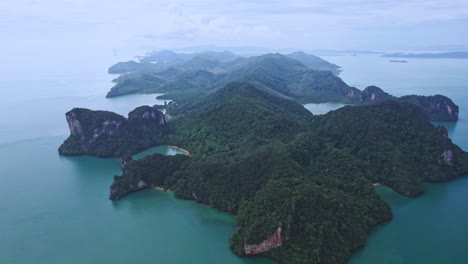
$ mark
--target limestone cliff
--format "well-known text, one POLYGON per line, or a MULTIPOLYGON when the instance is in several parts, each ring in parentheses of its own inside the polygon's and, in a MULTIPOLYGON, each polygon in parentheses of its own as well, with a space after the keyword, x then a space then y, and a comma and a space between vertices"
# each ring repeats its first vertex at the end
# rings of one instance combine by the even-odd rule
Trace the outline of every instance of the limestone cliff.
POLYGON ((410 95, 401 97, 395 97, 385 92, 381 88, 374 86, 369 86, 360 93, 360 104, 374 104, 393 99, 399 102, 403 102, 413 104, 419 107, 430 121, 449 122, 453 122, 458 120, 459 110, 458 106, 449 98, 443 95, 427 96, 410 95))
POLYGON ((421 108, 424 114, 432 121, 457 121, 459 117, 459 108, 451 99, 447 97, 442 95, 428 96, 422 96, 410 95, 408 96, 404 96, 398 99, 401 102, 406 102, 414 104, 421 108))
POLYGON ((360 102, 363 103, 376 103, 384 101, 389 99, 393 99, 394 97, 389 94, 385 92, 380 88, 376 86, 370 86, 366 88, 360 93, 360 102))
POLYGON ((163 113, 149 106, 141 106, 130 112, 128 119, 120 115, 106 111, 93 111, 88 109, 76 108, 66 113, 66 118, 70 132, 70 135, 64 143, 59 147, 59 153, 63 155, 92 155, 104 157, 109 157, 122 156, 128 154, 132 154, 145 148, 159 144, 159 139, 165 134, 166 128, 166 121, 163 113))
POLYGON ((280 247, 282 244, 281 227, 278 227, 278 228, 274 234, 273 234, 265 240, 258 244, 248 244, 246 240, 244 243, 244 247, 245 253, 247 255, 258 255, 266 252, 274 248, 280 247))

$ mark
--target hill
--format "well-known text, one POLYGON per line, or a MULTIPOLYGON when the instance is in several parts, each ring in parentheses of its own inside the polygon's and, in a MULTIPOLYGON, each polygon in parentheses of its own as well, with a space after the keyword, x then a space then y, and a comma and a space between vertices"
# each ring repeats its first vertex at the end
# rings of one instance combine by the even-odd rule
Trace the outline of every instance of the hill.
POLYGON ((329 62, 317 56, 303 52, 299 51, 300 52, 295 52, 287 54, 285 55, 288 57, 296 60, 308 67, 316 70, 329 71, 333 72, 336 76, 340 73, 340 69, 341 67, 335 64, 329 62))
POLYGON ((136 153, 152 146, 161 144, 162 135, 166 134, 169 128, 166 123, 165 117, 163 113, 149 106, 141 106, 129 113, 128 119, 120 115, 106 111, 94 111, 87 109, 79 108, 75 108, 66 113, 66 118, 70 131, 70 135, 60 147, 58 152, 62 155, 92 155, 100 157, 109 157, 122 156, 136 153))
MULTIPOLYGON (((206 55, 195 55, 176 68, 171 67, 159 72, 137 72, 125 74, 114 80, 116 84, 106 96, 110 97, 133 93, 164 93, 163 98, 168 99, 183 100, 206 96, 234 81, 246 81, 261 84, 299 103, 313 103, 336 102, 347 104, 373 104, 387 100, 396 98, 386 93, 379 87, 371 86, 362 91, 356 88, 349 86, 331 72, 339 68, 315 56, 300 52, 285 55, 279 54, 269 54, 245 58, 240 57, 224 63, 206 55), (333 70, 316 70, 322 67, 333 70), (313 69, 304 64, 317 67, 313 69)), ((420 96, 412 95, 403 97, 397 100, 412 103, 420 107, 429 119, 433 121, 458 121, 458 107, 451 99, 444 96, 420 96)))
POLYGON ((339 101, 345 103, 358 102, 358 96, 351 96, 360 91, 346 85, 342 80, 329 71, 313 70, 296 60, 280 54, 267 54, 260 56, 236 59, 227 63, 223 63, 203 56, 196 56, 178 67, 179 74, 166 79, 158 72, 142 72, 123 75, 115 80, 116 84, 109 92, 107 96, 111 97, 131 93, 165 93, 167 97, 177 99, 178 95, 184 91, 193 94, 206 95, 233 81, 250 81, 259 82, 287 96, 308 102, 316 102, 339 101), (190 80, 185 78, 187 71, 206 71, 213 74, 210 79, 211 85, 199 87, 190 80))
MULTIPOLYGON (((123 159, 123 176, 116 176, 111 187, 110 199, 118 199, 133 191, 156 186, 174 192, 177 197, 197 201, 230 213, 236 216, 238 228, 231 239, 231 248, 239 255, 265 255, 276 259, 281 263, 344 263, 354 249, 364 245, 368 233, 373 226, 391 219, 390 207, 375 193, 372 183, 379 182, 409 196, 421 194, 424 181, 442 181, 468 173, 468 155, 450 141, 444 128, 432 126, 419 108, 411 104, 387 101, 373 105, 349 106, 322 116, 314 116, 299 104, 270 88, 246 82, 234 82, 202 98, 174 106, 167 112, 171 116, 159 144, 177 145, 190 151, 191 157, 184 156, 166 157, 156 154, 137 160, 123 159)), ((100 127, 100 123, 88 118, 94 126, 100 127)), ((99 117, 100 112, 88 112, 99 117)), ((134 138, 136 147, 139 141, 134 138)))

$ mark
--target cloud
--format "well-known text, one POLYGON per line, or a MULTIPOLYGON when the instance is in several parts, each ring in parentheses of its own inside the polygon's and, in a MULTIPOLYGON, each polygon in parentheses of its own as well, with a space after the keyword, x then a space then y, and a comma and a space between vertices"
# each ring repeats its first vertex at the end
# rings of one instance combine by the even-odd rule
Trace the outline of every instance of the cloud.
POLYGON ((389 0, 291 0, 287 1, 271 0, 218 0, 184 1, 180 0, 166 1, 140 0, 82 0, 78 1, 62 0, 33 1, 29 0, 3 0, 0 4, 0 32, 10 41, 17 41, 45 43, 55 41, 56 45, 79 43, 80 45, 118 47, 179 47, 204 44, 282 47, 313 48, 351 48, 384 49, 404 46, 406 42, 413 46, 420 44, 468 44, 466 25, 468 21, 468 0, 409 0, 405 1, 389 0))

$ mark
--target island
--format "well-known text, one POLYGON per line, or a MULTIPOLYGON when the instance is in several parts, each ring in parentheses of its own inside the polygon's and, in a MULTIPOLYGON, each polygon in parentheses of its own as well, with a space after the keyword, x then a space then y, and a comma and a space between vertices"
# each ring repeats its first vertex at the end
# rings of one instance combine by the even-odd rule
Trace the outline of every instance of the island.
POLYGON ((424 183, 445 181, 468 173, 468 154, 451 142, 444 127, 435 127, 430 123, 427 114, 411 100, 419 101, 418 97, 403 100, 391 98, 377 87, 367 88, 362 99, 374 103, 355 106, 347 106, 324 115, 315 116, 294 100, 275 89, 258 82, 241 80, 229 83, 206 96, 191 100, 168 103, 166 118, 154 108, 147 106, 132 111, 127 118, 109 112, 74 109, 65 115, 70 128, 70 136, 60 148, 62 154, 125 156, 122 161, 122 175, 114 177, 110 190, 109 199, 120 199, 131 192, 154 187, 172 191, 178 198, 193 200, 236 216, 237 228, 230 240, 231 249, 239 255, 260 255, 270 257, 282 263, 344 263, 353 251, 364 245, 371 228, 392 218, 391 208, 375 191, 373 183, 385 185, 404 195, 414 197, 424 192, 424 183), (191 155, 166 156, 155 154, 133 161, 129 156, 144 146, 155 146, 161 144, 178 146, 189 151, 191 155))
POLYGON ((404 60, 389 60, 389 62, 398 63, 408 63, 408 61, 404 60))
POLYGON ((412 58, 433 59, 468 59, 468 52, 444 52, 442 53, 389 53, 382 55, 382 57, 401 58, 412 58))
POLYGON ((66 118, 70 132, 70 137, 59 147, 59 154, 72 156, 77 155, 92 155, 100 157, 121 157, 127 154, 133 154, 151 147, 162 143, 161 139, 163 135, 168 133, 164 114, 155 108, 148 106, 141 106, 129 113, 128 119, 115 113, 106 111, 92 111, 88 109, 78 108, 73 109, 66 113, 66 118))
POLYGON ((303 104, 310 103, 317 103, 336 102, 353 105, 366 104, 371 104, 389 99, 403 100, 415 104, 423 109, 431 121, 442 121, 453 122, 458 120, 458 107, 450 98, 440 95, 426 97, 422 96, 410 95, 413 99, 403 98, 398 99, 386 93, 380 88, 373 86, 369 87, 362 91, 354 87, 349 86, 333 73, 339 71, 339 67, 310 54, 299 52, 284 55, 279 53, 248 57, 237 57, 223 53, 193 54, 189 56, 166 52, 152 55, 150 62, 132 63, 135 72, 125 73, 114 80, 115 86, 108 92, 107 97, 112 97, 135 93, 164 93, 159 99, 169 99, 181 101, 205 97, 220 89, 229 83, 235 81, 245 81, 257 83, 270 89, 282 96, 303 104), (143 71, 137 70, 138 67, 144 68, 158 58, 157 66, 163 58, 162 64, 169 64, 159 70, 143 71), (369 95, 369 89, 375 92, 369 95))

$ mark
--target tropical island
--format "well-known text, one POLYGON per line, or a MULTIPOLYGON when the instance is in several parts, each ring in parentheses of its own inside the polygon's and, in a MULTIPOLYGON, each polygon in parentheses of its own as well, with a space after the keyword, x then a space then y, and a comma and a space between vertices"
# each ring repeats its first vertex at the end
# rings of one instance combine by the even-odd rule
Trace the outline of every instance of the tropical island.
POLYGON ((431 121, 457 121, 459 112, 458 107, 451 99, 441 95, 431 96, 422 96, 410 95, 399 98, 392 96, 375 86, 368 87, 362 91, 354 87, 349 86, 337 76, 339 67, 313 55, 302 52, 296 52, 284 55, 278 53, 247 57, 240 57, 228 52, 208 52, 189 54, 166 51, 160 51, 141 58, 141 62, 132 62, 118 63, 108 70, 112 73, 122 73, 119 77, 114 80, 115 86, 108 92, 107 97, 112 97, 135 93, 152 93, 165 94, 159 99, 190 100, 205 97, 234 81, 244 81, 256 83, 267 87, 283 97, 288 98, 302 104, 309 103, 315 103, 336 102, 353 105, 372 104, 391 99, 414 103, 421 108, 431 121))
POLYGON ((373 183, 379 183, 413 198, 424 191, 424 182, 445 181, 468 173, 468 154, 452 143, 444 127, 434 127, 429 121, 430 113, 424 112, 425 105, 437 99, 423 97, 419 107, 419 97, 377 99, 381 90, 377 87, 371 87, 361 94, 363 99, 374 103, 347 107, 316 117, 295 100, 278 90, 279 86, 269 87, 260 82, 242 80, 230 83, 212 93, 189 100, 181 100, 168 104, 165 115, 157 109, 147 106, 138 108, 130 113, 128 118, 109 112, 74 109, 66 114, 71 134, 58 151, 64 155, 89 155, 122 157, 122 176, 115 176, 110 191, 110 199, 119 199, 131 192, 152 187, 170 190, 179 198, 193 200, 232 214, 236 217, 238 227, 230 241, 233 251, 240 255, 261 255, 271 257, 282 263, 344 263, 354 250, 364 245, 371 228, 392 218, 390 206, 376 194, 373 183), (192 155, 165 156, 155 154, 134 161, 128 156, 144 148, 161 144, 178 146, 189 151, 192 155))
POLYGON ((435 59, 468 59, 468 52, 445 52, 443 53, 389 53, 382 55, 382 57, 401 58, 414 58, 435 59))

